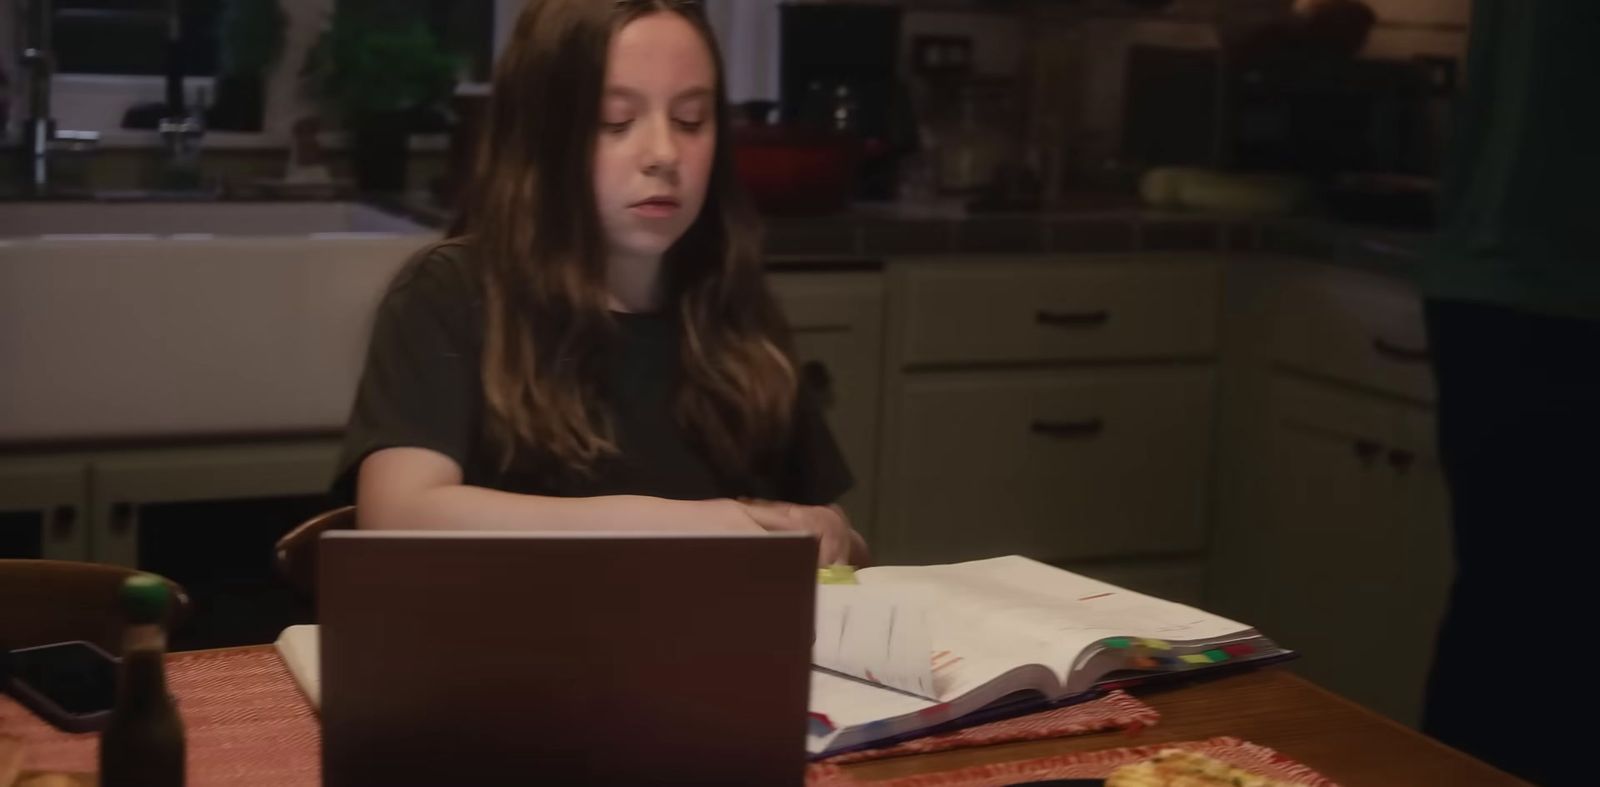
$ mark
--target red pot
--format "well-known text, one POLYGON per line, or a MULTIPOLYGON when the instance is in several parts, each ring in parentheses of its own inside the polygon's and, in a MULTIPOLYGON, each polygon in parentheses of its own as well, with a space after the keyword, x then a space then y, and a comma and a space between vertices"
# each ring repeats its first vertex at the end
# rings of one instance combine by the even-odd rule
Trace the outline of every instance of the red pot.
POLYGON ((825 214, 847 209, 855 188, 857 163, 860 155, 860 142, 853 137, 821 131, 780 126, 757 125, 737 128, 734 133, 734 156, 738 177, 760 210, 767 215, 825 214))

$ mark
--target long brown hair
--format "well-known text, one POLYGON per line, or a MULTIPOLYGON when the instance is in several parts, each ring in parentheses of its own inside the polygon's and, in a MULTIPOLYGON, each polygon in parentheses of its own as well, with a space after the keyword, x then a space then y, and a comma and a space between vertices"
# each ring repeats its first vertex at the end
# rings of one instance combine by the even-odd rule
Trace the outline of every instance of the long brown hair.
POLYGON ((760 223, 735 181, 722 59, 698 3, 668 0, 531 0, 520 16, 508 46, 497 64, 474 173, 451 236, 464 237, 472 253, 481 257, 485 294, 485 339, 481 375, 486 398, 485 431, 501 452, 502 471, 514 462, 531 461, 555 471, 591 472, 596 462, 617 452, 609 416, 600 396, 601 359, 618 333, 607 301, 605 244, 591 174, 611 36, 632 20, 653 13, 679 13, 701 33, 714 61, 717 77, 716 142, 707 195, 699 216, 663 259, 664 302, 675 308, 683 374, 675 405, 679 424, 726 479, 742 486, 772 465, 789 433, 798 388, 787 326, 761 276, 760 223))

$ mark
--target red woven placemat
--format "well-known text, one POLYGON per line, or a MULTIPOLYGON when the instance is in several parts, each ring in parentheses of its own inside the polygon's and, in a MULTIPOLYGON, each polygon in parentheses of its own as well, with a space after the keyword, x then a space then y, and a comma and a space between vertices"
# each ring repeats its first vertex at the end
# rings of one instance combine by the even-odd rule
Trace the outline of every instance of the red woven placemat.
POLYGON ((834 764, 816 765, 808 774, 807 787, 993 787, 1049 779, 1088 779, 1105 778, 1117 767, 1143 760, 1169 748, 1180 748, 1195 751, 1266 777, 1308 787, 1338 787, 1335 783, 1310 768, 1284 756, 1269 748, 1230 737, 1221 737, 1203 741, 1114 749, 992 764, 880 781, 856 780, 834 764))
POLYGON ((843 764, 947 750, 1072 736, 1117 729, 1133 731, 1152 726, 1159 720, 1159 714, 1154 708, 1122 691, 1118 690, 1095 700, 907 741, 893 746, 844 754, 825 760, 831 764, 843 764))
MULTIPOLYGON (((231 787, 311 787, 320 784, 320 730, 317 718, 272 648, 173 654, 168 660, 168 683, 184 718, 189 756, 187 783, 193 787, 222 784, 231 787)), ((6 696, 0 696, 0 731, 21 739, 26 747, 23 770, 90 772, 97 771, 97 740, 95 734, 70 734, 57 731, 6 696)))

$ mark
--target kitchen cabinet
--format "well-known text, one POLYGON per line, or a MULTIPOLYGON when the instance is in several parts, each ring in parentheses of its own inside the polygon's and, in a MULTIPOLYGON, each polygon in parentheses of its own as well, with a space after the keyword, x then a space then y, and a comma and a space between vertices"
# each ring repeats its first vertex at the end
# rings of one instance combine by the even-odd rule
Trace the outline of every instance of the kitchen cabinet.
POLYGON ((1274 380, 1267 452, 1259 462, 1254 512, 1233 524, 1237 531, 1219 535, 1213 553, 1212 597, 1219 611, 1249 622, 1304 656, 1296 668, 1318 683, 1407 724, 1415 724, 1450 576, 1450 551, 1443 483, 1426 411, 1337 390, 1312 382, 1283 378, 1274 380))
POLYGON ((855 479, 855 486, 840 502, 856 528, 871 542, 875 536, 873 519, 876 489, 883 336, 883 281, 879 272, 830 273, 800 272, 770 275, 769 282, 790 323, 800 366, 800 378, 816 397, 855 479))
POLYGON ((67 452, 14 453, 0 459, 0 558, 36 558, 95 561, 135 567, 167 576, 184 585, 193 602, 192 618, 172 636, 175 649, 202 648, 270 641, 283 626, 306 620, 310 611, 277 579, 271 562, 276 539, 303 520, 333 505, 326 493, 340 447, 334 438, 172 447, 137 447, 67 452))
POLYGON ((62 560, 83 560, 89 557, 88 498, 88 469, 85 461, 76 457, 22 457, 0 458, 0 558, 38 558, 62 560))
POLYGON ((92 557, 98 561, 133 566, 164 575, 184 585, 194 604, 190 621, 173 634, 173 647, 180 650, 269 642, 287 625, 310 620, 310 610, 276 577, 272 549, 278 538, 300 522, 334 505, 326 493, 339 451, 336 439, 118 451, 96 455, 91 462, 92 557))
MULTIPOLYGON (((338 441, 330 439, 277 444, 269 443, 135 450, 99 454, 92 459, 91 474, 94 493, 91 519, 93 556, 98 561, 129 566, 148 567, 148 556, 158 549, 163 536, 159 524, 151 521, 147 510, 156 505, 215 501, 324 495, 331 481, 339 450, 338 441)), ((225 520, 210 525, 224 531, 231 525, 225 520)))
POLYGON ((897 260, 889 277, 883 435, 877 531, 880 558, 890 562, 947 562, 1016 553, 1056 563, 1157 554, 1195 555, 1205 545, 1212 416, 1216 393, 1210 361, 1216 350, 1221 265, 1214 257, 1110 256, 897 260))
POLYGON ((1196 552, 1204 546, 1213 387, 1209 369, 1179 366, 1106 371, 1089 370, 974 372, 908 375, 895 383, 895 432, 884 462, 895 471, 883 488, 887 502, 878 531, 885 550, 901 561, 921 564, 1019 553, 1050 562, 1156 553, 1196 552))
POLYGON ((1399 278, 1287 259, 1244 262, 1231 269, 1227 300, 1217 468, 1218 512, 1210 546, 1207 605, 1221 613, 1250 623, 1305 657, 1294 667, 1321 684, 1406 724, 1417 724, 1437 628, 1452 574, 1446 487, 1436 448, 1434 395, 1419 297, 1399 278))
POLYGON ((1265 325, 1270 326, 1270 362, 1295 371, 1430 405, 1435 399, 1435 387, 1428 350, 1421 301, 1414 289, 1402 278, 1330 266, 1301 260, 1271 276, 1271 312, 1265 325))
POLYGON ((1080 258, 973 258, 933 261, 904 260, 891 277, 891 321, 893 361, 903 367, 1052 362, 1206 358, 1215 351, 1220 269, 1213 259, 1175 260, 1158 255, 1084 256, 1080 258))

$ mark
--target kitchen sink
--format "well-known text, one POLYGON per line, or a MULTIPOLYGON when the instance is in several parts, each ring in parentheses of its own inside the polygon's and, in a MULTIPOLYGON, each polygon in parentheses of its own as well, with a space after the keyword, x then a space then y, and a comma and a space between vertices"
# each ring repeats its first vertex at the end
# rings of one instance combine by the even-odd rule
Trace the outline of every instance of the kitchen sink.
POLYGON ((358 202, 311 201, 301 202, 266 201, 256 202, 183 201, 176 198, 162 199, 148 196, 140 199, 65 201, 22 201, 0 202, 0 238, 143 240, 148 239, 199 240, 224 237, 304 237, 425 235, 432 230, 411 221, 358 202))

